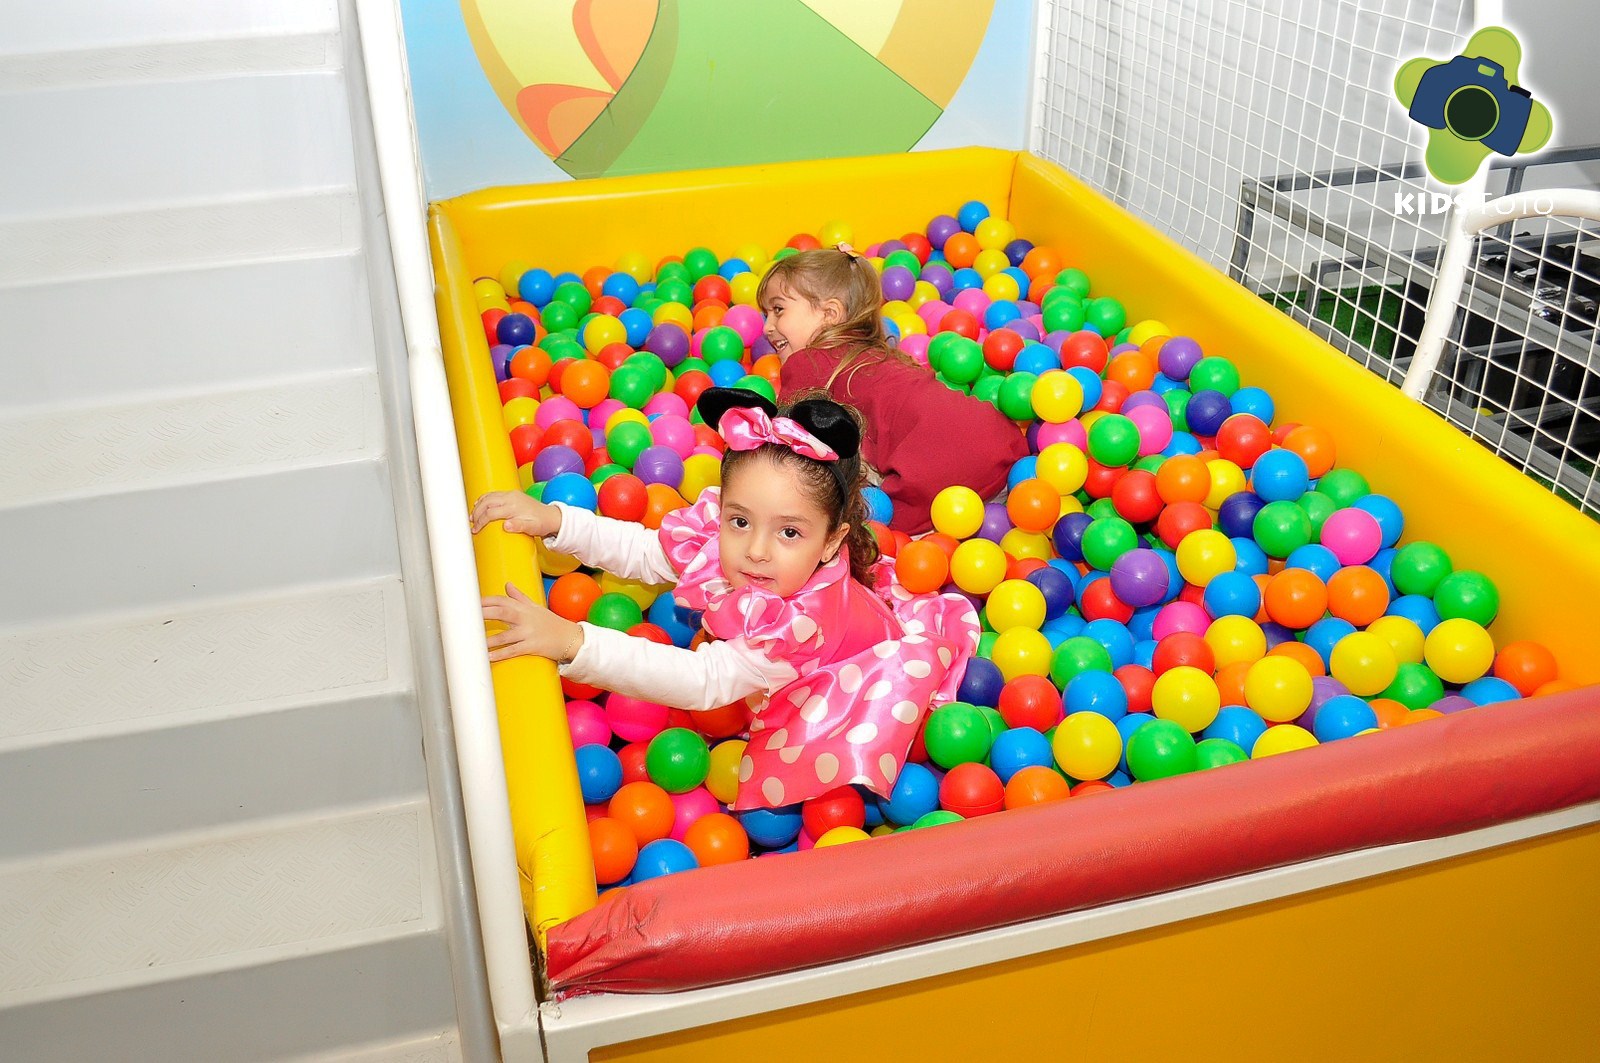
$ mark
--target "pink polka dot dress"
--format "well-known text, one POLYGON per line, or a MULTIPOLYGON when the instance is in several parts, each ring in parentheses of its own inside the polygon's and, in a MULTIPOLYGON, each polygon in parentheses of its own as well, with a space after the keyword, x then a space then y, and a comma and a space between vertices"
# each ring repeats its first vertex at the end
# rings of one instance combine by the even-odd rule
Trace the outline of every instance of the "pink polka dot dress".
POLYGON ((796 669, 798 678, 782 688, 751 698, 753 721, 734 809, 773 807, 804 801, 843 784, 859 784, 888 797, 928 709, 953 700, 981 632, 972 604, 958 595, 912 594, 897 584, 892 560, 882 558, 875 567, 876 585, 872 589, 851 578, 846 550, 819 569, 803 587, 788 599, 754 586, 733 590, 721 570, 718 553, 720 489, 708 488, 693 506, 668 515, 660 527, 660 542, 680 579, 673 596, 683 607, 704 611, 703 626, 715 639, 743 639, 759 651, 796 669))

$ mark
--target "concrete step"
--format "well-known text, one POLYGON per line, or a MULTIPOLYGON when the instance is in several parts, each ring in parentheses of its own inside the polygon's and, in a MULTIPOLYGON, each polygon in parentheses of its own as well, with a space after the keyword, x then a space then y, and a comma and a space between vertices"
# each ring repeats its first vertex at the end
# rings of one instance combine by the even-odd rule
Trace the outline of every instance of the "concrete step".
POLYGON ((58 0, 49 4, 22 4, 7 13, 7 33, 0 40, 0 56, 8 57, 39 53, 79 52, 253 37, 269 39, 339 32, 338 0, 230 0, 228 4, 148 3, 130 6, 117 0, 58 0))

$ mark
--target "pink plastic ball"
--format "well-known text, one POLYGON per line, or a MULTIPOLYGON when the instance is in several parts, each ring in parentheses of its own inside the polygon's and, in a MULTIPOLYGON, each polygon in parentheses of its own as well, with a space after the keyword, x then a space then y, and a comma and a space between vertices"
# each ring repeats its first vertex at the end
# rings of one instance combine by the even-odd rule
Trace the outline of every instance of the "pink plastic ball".
POLYGON ((604 428, 611 416, 620 411, 629 408, 619 400, 608 397, 602 400, 591 409, 589 419, 590 425, 604 428))
POLYGON ((1211 621, 1210 616, 1202 606, 1196 603, 1184 601, 1173 601, 1162 607, 1154 618, 1151 636, 1158 642, 1167 636, 1179 632, 1187 632, 1203 636, 1211 621))
POLYGON ((940 300, 930 300, 918 307, 916 312, 922 319, 930 332, 936 331, 944 316, 953 308, 950 304, 940 300))
POLYGON ((1080 421, 1074 419, 1063 423, 1041 423, 1037 433, 1037 444, 1041 452, 1050 445, 1063 442, 1071 444, 1087 452, 1087 442, 1086 433, 1080 421))
POLYGON ((668 706, 616 693, 607 696, 605 711, 607 721, 612 731, 626 742, 648 741, 665 729, 668 722, 668 706))
POLYGON ((815 841, 803 828, 797 838, 798 844, 797 851, 805 851, 815 848, 815 841))
POLYGON ((663 414, 651 422, 649 428, 651 436, 656 444, 668 447, 681 458, 687 458, 693 451, 697 443, 693 427, 687 418, 669 414, 663 414))
POLYGON ((567 397, 557 395, 542 401, 535 413, 535 424, 542 429, 547 429, 556 422, 564 420, 572 420, 584 423, 583 411, 577 404, 567 397))
POLYGON ((927 350, 930 340, 926 334, 914 334, 902 338, 899 342, 899 349, 920 365, 926 366, 928 362, 927 350))
POLYGON ((763 334, 763 322, 761 313, 753 307, 738 304, 728 308, 721 323, 738 333, 747 347, 763 334))
POLYGON ((953 301, 954 308, 968 312, 980 318, 991 302, 990 297, 980 288, 969 288, 961 291, 956 294, 953 301))
POLYGON ((674 824, 671 834, 672 839, 681 841, 689 827, 697 820, 707 815, 717 813, 720 809, 719 802, 702 786, 684 793, 669 795, 674 807, 674 824))
POLYGON ((1328 516, 1321 531, 1320 542, 1332 552, 1342 565, 1362 565, 1374 557, 1382 546, 1382 530, 1377 520, 1368 512, 1352 507, 1336 511, 1328 516))
POLYGON ((652 417, 664 415, 673 415, 687 419, 689 415, 689 407, 682 397, 672 392, 664 392, 656 395, 647 402, 641 411, 648 417, 652 417))
POLYGON ((1173 437, 1173 426, 1166 407, 1139 406, 1129 411, 1125 409, 1124 414, 1132 421, 1139 431, 1139 456, 1146 456, 1159 453, 1167 447, 1173 437))
POLYGON ((703 455, 718 459, 719 463, 723 456, 723 453, 714 447, 707 445, 699 445, 694 448, 690 455, 703 455))
POLYGON ((590 744, 609 744, 612 734, 605 711, 592 701, 582 700, 568 701, 566 708, 569 730, 574 748, 590 744))

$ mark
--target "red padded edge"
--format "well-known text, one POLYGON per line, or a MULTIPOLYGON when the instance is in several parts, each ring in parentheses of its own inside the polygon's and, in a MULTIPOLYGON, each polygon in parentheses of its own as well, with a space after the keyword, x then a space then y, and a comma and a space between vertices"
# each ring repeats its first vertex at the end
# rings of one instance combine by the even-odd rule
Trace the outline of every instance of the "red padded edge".
POLYGON ((654 880, 610 894, 598 907, 549 931, 546 969, 557 996, 599 992, 665 992, 730 982, 846 959, 1353 850, 1458 833, 1600 798, 1600 685, 1544 698, 1470 710, 1398 730, 1116 791, 802 855, 757 859, 654 880))

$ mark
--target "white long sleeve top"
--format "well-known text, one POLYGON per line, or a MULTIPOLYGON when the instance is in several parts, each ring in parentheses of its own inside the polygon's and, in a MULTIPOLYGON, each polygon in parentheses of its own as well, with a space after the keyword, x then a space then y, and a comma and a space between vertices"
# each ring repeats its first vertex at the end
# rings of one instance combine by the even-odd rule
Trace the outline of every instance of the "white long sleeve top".
MULTIPOLYGON (((685 710, 713 709, 745 698, 757 709, 769 693, 799 678, 796 669, 759 651, 742 638, 705 642, 694 651, 666 645, 581 621, 584 642, 574 659, 558 667, 562 677, 685 710)), ((555 503, 562 513, 561 529, 544 541, 551 549, 572 555, 587 565, 648 584, 676 582, 677 575, 660 543, 657 533, 640 525, 599 516, 583 509, 555 503)))

